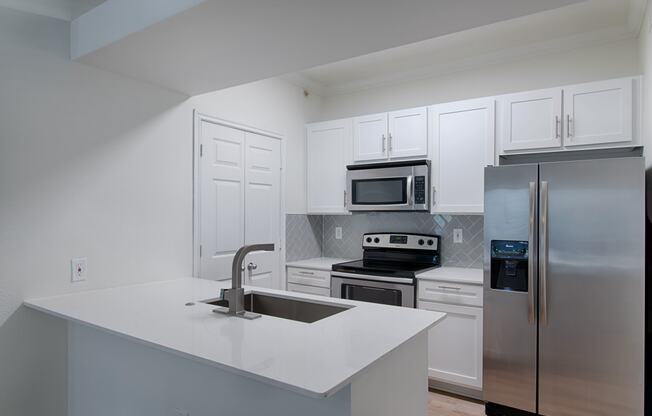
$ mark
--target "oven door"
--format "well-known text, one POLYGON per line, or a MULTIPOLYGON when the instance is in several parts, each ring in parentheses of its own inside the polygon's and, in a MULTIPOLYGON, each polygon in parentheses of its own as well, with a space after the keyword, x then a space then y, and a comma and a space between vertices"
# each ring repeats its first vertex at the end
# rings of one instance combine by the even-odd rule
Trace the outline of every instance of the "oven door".
POLYGON ((331 272, 331 297, 359 301, 414 308, 415 304, 416 287, 414 283, 413 279, 393 278, 381 276, 361 275, 337 272, 331 272))
POLYGON ((350 211, 402 211, 429 210, 427 193, 429 178, 429 170, 427 165, 417 166, 409 165, 396 167, 377 167, 365 169, 353 169, 347 170, 347 206, 350 211))

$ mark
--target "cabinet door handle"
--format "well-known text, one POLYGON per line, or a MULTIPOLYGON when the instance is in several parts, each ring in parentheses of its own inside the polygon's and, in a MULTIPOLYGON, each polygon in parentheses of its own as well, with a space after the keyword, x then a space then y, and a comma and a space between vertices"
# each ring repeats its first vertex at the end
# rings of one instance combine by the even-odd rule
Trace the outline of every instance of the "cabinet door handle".
POLYGON ((436 204, 435 199, 436 189, 434 185, 432 188, 432 207, 434 208, 436 204))
POLYGON ((303 271, 299 271, 299 274, 308 275, 312 276, 313 274, 314 276, 314 272, 303 271))
POLYGON ((574 135, 574 132, 571 126, 573 125, 573 118, 569 115, 571 114, 567 114, 567 137, 569 137, 569 138, 574 135))
POLYGON ((388 135, 388 148, 389 152, 392 152, 392 135, 390 132, 388 135))
POLYGON ((385 154, 386 152, 386 137, 383 133, 382 138, 382 153, 385 154))
POLYGON ((438 288, 445 290, 454 290, 458 291, 462 289, 461 287, 445 286, 438 286, 438 288))
POLYGON ((250 271, 255 270, 257 269, 257 265, 255 263, 251 262, 247 265, 247 269, 250 271))
POLYGON ((561 121, 559 116, 555 116, 556 130, 556 138, 560 138, 561 136, 560 128, 561 126, 561 121))
POLYGON ((347 208, 347 192, 345 189, 343 192, 343 200, 344 208, 347 208))

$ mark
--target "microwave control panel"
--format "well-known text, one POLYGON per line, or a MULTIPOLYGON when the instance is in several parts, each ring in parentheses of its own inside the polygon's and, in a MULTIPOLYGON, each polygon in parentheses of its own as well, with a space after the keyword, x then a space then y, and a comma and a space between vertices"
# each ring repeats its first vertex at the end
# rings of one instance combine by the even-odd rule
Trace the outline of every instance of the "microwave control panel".
POLYGON ((425 183, 426 185, 425 176, 414 176, 414 194, 415 204, 426 204, 426 190, 425 183))

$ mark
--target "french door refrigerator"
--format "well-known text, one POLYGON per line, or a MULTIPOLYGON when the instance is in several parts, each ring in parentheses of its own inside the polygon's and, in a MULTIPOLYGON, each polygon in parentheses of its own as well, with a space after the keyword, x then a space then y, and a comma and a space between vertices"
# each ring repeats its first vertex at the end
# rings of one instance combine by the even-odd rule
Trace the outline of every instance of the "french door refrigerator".
POLYGON ((644 160, 639 157, 589 160, 489 167, 485 171, 484 352, 483 391, 487 415, 505 415, 538 414, 548 416, 640 416, 644 410, 645 223, 644 160))

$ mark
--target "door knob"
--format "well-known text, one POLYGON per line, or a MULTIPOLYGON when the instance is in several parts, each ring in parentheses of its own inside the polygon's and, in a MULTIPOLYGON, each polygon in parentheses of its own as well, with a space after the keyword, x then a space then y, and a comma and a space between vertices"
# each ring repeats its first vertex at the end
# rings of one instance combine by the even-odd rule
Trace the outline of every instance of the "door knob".
POLYGON ((251 262, 247 265, 247 269, 250 271, 255 270, 257 269, 257 265, 252 262, 251 262))

